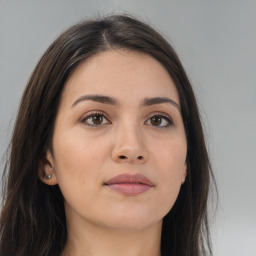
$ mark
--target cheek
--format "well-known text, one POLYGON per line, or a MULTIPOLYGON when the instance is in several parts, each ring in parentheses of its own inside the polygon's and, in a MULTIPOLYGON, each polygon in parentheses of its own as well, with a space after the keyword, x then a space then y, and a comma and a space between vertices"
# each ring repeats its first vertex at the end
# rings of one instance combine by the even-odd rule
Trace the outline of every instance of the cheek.
POLYGON ((104 163, 104 159, 106 155, 106 148, 102 147, 100 143, 96 143, 76 133, 77 134, 63 134, 61 138, 56 136, 54 139, 54 147, 55 171, 58 183, 65 198, 65 194, 69 194, 73 189, 74 193, 78 188, 83 192, 87 191, 91 189, 92 184, 100 183, 102 177, 100 172, 104 163))
POLYGON ((168 213, 171 208, 175 202, 179 193, 182 184, 184 179, 184 174, 186 174, 186 158, 187 148, 186 139, 176 140, 168 143, 163 143, 161 147, 159 147, 156 151, 155 157, 158 168, 158 187, 160 195, 159 200, 160 198, 160 204, 165 212, 168 213))
POLYGON ((186 139, 183 137, 179 138, 174 138, 161 143, 156 146, 158 147, 154 147, 154 152, 153 154, 155 158, 155 162, 160 166, 162 170, 159 174, 162 178, 167 177, 171 178, 167 180, 175 180, 175 177, 179 178, 186 168, 186 164, 187 146, 186 139))
POLYGON ((53 143, 54 143, 54 156, 56 163, 60 169, 64 168, 67 172, 72 170, 72 172, 81 171, 81 169, 85 170, 92 165, 96 165, 100 163, 99 159, 106 154, 105 151, 106 151, 102 144, 94 139, 90 139, 89 136, 84 136, 83 132, 70 132, 62 133, 62 136, 55 136, 53 143))

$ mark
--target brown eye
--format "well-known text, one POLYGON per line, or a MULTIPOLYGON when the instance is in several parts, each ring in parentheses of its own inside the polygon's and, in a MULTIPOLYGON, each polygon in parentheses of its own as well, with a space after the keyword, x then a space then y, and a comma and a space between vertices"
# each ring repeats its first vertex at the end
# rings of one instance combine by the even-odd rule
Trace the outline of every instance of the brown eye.
POLYGON ((109 124, 110 123, 106 117, 102 114, 98 113, 93 113, 89 114, 81 120, 81 123, 85 124, 83 125, 92 126, 100 126, 105 124, 109 124))
POLYGON ((150 118, 150 121, 152 125, 156 126, 160 126, 162 122, 162 117, 158 116, 153 116, 154 117, 150 118))
POLYGON ((171 118, 164 115, 155 115, 151 117, 145 122, 145 124, 158 128, 166 128, 173 124, 172 120, 171 118))
POLYGON ((102 123, 103 121, 103 116, 101 115, 95 115, 91 117, 92 121, 95 125, 98 125, 102 123))

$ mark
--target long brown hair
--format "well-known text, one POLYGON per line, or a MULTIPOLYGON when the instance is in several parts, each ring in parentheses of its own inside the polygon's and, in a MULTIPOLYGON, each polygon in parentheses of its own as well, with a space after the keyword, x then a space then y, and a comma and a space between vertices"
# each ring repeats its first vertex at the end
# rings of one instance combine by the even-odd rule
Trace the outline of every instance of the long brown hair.
POLYGON ((58 255, 62 252, 67 238, 66 221, 62 194, 58 186, 48 186, 38 179, 38 166, 45 158, 46 152, 51 146, 55 119, 62 91, 66 80, 78 65, 83 61, 100 52, 120 48, 146 53, 152 56, 164 65, 176 85, 180 100, 182 117, 184 123, 188 146, 187 157, 187 177, 174 206, 164 218, 162 232, 161 249, 163 255, 195 256, 212 254, 207 215, 207 201, 210 182, 212 175, 197 104, 191 85, 176 53, 167 41, 157 32, 148 25, 127 15, 114 15, 98 19, 84 21, 70 28, 56 39, 43 55, 32 74, 22 97, 10 147, 10 155, 5 166, 3 178, 4 182, 3 205, 0 221, 0 256, 39 256, 58 255))

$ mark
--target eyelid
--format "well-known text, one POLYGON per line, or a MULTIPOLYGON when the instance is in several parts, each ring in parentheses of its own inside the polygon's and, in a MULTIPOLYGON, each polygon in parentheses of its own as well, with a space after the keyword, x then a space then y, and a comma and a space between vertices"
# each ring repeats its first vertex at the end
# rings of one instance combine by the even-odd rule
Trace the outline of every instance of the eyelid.
POLYGON ((165 113, 166 112, 162 112, 156 111, 157 112, 153 112, 147 115, 146 117, 147 119, 152 117, 155 116, 161 116, 165 117, 171 121, 172 121, 172 119, 170 115, 165 113))
POLYGON ((163 112, 160 112, 156 111, 158 112, 153 112, 148 115, 147 114, 146 121, 143 123, 145 123, 151 118, 155 116, 160 116, 164 118, 166 118, 166 119, 169 123, 169 125, 167 126, 161 126, 163 127, 159 126, 161 127, 154 126, 154 128, 167 128, 172 125, 174 124, 173 120, 170 115, 167 114, 163 112))
MULTIPOLYGON (((87 126, 91 126, 93 127, 97 125, 95 125, 85 124, 85 121, 86 119, 92 117, 90 116, 98 115, 102 115, 108 122, 108 124, 112 124, 111 123, 109 116, 103 111, 99 110, 92 110, 94 111, 90 111, 86 113, 79 119, 79 123, 81 123, 87 126)), ((103 123, 102 125, 104 125, 103 123)), ((99 126, 101 126, 100 124, 99 126)))

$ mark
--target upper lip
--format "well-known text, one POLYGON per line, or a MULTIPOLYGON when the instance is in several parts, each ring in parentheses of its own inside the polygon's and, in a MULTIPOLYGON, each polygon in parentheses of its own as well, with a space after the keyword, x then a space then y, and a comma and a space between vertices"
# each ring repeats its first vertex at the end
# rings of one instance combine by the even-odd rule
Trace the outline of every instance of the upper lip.
POLYGON ((127 183, 137 183, 146 185, 150 186, 154 186, 153 182, 150 179, 145 176, 141 174, 128 174, 124 173, 126 174, 121 174, 116 176, 112 178, 103 184, 106 185, 116 184, 127 183))

